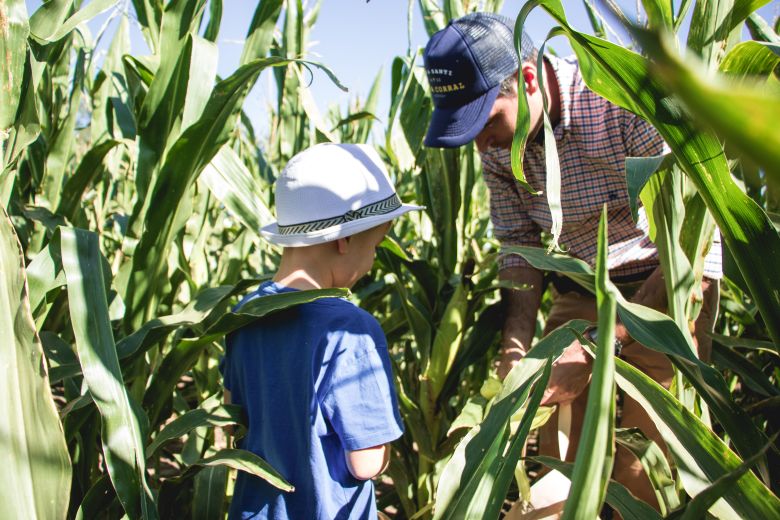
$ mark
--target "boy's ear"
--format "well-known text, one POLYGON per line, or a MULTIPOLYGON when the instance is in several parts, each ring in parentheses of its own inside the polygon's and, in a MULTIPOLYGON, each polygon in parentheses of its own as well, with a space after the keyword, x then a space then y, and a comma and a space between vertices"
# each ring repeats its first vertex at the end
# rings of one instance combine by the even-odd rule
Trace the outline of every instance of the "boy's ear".
POLYGON ((350 237, 344 237, 336 240, 336 246, 339 254, 345 254, 348 252, 349 240, 350 237))

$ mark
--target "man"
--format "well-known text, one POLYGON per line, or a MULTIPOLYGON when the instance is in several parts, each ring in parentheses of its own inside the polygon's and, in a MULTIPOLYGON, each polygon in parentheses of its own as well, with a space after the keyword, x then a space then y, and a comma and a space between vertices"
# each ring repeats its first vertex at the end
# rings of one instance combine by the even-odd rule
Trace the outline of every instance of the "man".
MULTIPOLYGON (((544 86, 561 166, 561 203, 563 210, 563 225, 560 242, 571 255, 594 265, 599 219, 604 202, 609 206, 609 276, 632 301, 664 311, 667 299, 657 251, 649 237, 647 219, 642 207, 636 224, 632 219, 625 187, 625 157, 659 155, 667 151, 664 142, 651 125, 593 93, 585 86, 576 60, 544 56, 544 70, 536 70, 537 51, 526 34, 522 34, 522 54, 518 64, 511 21, 495 14, 474 13, 454 21, 433 36, 425 48, 424 59, 435 110, 424 143, 430 147, 458 147, 474 141, 481 155, 484 178, 489 189, 493 232, 503 246, 540 246, 541 231, 550 229, 552 221, 546 198, 529 194, 514 178, 510 164, 510 150, 516 122, 518 99, 517 79, 524 81, 531 122, 522 166, 528 182, 537 190, 545 185, 542 81, 544 86)), ((503 255, 500 260, 499 279, 529 286, 531 290, 511 290, 504 293, 508 310, 503 332, 498 374, 502 379, 530 348, 543 289, 543 274, 517 255, 503 255)), ((592 360, 577 341, 566 350, 555 366, 542 404, 571 403, 571 449, 560 456, 573 460, 583 420, 592 360)), ((554 304, 546 323, 544 335, 573 318, 597 321, 595 297, 567 278, 553 277, 554 304)), ((704 332, 711 329, 718 305, 718 280, 721 276, 720 244, 716 242, 707 256, 703 284, 704 304, 693 333, 702 359, 708 359, 711 344, 704 332)), ((674 373, 668 358, 635 342, 619 322, 615 333, 622 357, 668 388, 674 373)), ((627 451, 618 447, 613 476, 644 501, 657 506, 656 497, 637 459, 627 451)), ((621 427, 639 427, 647 436, 664 446, 652 421, 636 402, 626 397, 622 411, 621 427)), ((555 417, 543 428, 540 448, 543 453, 558 455, 555 417)))

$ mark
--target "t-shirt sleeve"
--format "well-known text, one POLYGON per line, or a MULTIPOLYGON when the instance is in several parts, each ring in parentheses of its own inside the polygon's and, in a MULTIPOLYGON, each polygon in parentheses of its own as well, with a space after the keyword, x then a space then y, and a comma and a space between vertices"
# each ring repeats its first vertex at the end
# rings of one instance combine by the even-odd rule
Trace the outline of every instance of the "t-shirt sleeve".
POLYGON ((333 365, 329 371, 329 380, 321 402, 324 413, 341 440, 346 450, 354 451, 384 444, 402 436, 403 426, 399 414, 396 394, 394 388, 391 364, 384 336, 377 323, 378 332, 369 329, 364 332, 352 331, 341 331, 337 339, 338 343, 335 356, 330 360, 333 365))

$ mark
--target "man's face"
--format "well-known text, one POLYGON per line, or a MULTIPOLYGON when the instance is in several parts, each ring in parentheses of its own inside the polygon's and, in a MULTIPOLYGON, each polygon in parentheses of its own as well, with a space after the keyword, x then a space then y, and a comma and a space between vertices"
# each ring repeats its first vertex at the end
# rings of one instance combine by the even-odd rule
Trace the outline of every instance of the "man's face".
MULTIPOLYGON (((517 108, 518 99, 516 85, 511 92, 500 94, 495 101, 486 124, 482 130, 475 139, 475 143, 480 153, 484 153, 490 148, 511 149, 513 136, 516 128, 517 108)), ((524 67, 525 78, 527 82, 527 89, 531 92, 527 93, 530 115, 530 129, 528 137, 528 141, 535 139, 541 127, 542 117, 542 105, 541 92, 537 87, 535 80, 535 68, 533 78, 526 73, 526 67, 524 67)))

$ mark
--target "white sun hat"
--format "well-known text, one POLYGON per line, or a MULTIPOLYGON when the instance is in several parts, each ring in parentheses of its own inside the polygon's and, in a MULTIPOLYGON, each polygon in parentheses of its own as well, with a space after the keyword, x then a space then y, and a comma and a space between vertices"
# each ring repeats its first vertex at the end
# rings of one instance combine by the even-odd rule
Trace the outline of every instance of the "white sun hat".
POLYGON ((397 195, 381 160, 374 147, 363 144, 349 144, 321 143, 313 146, 295 155, 287 164, 276 181, 275 194, 277 222, 261 228, 261 235, 270 242, 284 247, 303 247, 331 241, 358 233, 394 219, 410 211, 425 209, 421 206, 402 203, 397 195))

